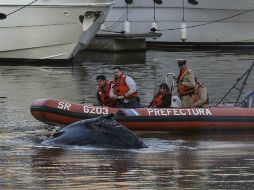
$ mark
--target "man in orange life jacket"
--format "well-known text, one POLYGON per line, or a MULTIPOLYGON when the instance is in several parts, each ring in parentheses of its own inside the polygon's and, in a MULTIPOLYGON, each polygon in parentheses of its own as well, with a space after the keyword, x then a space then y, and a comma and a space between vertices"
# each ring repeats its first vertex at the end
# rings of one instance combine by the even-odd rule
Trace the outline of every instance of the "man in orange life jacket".
POLYGON ((207 88, 201 84, 197 81, 197 78, 195 78, 195 82, 196 82, 193 101, 193 106, 196 107, 207 108, 209 103, 208 92, 207 93, 207 88))
POLYGON ((137 92, 137 87, 135 82, 130 76, 126 75, 123 74, 121 68, 119 67, 114 67, 113 69, 115 77, 114 78, 111 85, 110 93, 110 97, 116 99, 116 106, 114 107, 123 108, 136 108, 140 107, 140 103, 139 96, 137 92))
POLYGON ((182 103, 182 107, 189 107, 187 108, 193 107, 193 98, 195 86, 195 78, 193 73, 191 69, 190 70, 186 64, 186 60, 184 59, 178 59, 177 61, 180 71, 180 72, 177 79, 178 92, 182 103))
POLYGON ((114 106, 114 100, 111 98, 109 96, 111 85, 111 84, 107 79, 106 81, 106 77, 104 75, 100 75, 96 77, 97 83, 98 83, 98 87, 96 97, 97 95, 97 101, 99 106, 107 106, 111 107, 114 106))
POLYGON ((171 93, 169 88, 167 84, 165 83, 161 83, 159 87, 159 91, 154 97, 152 101, 148 107, 159 108, 167 108, 171 107, 171 93))

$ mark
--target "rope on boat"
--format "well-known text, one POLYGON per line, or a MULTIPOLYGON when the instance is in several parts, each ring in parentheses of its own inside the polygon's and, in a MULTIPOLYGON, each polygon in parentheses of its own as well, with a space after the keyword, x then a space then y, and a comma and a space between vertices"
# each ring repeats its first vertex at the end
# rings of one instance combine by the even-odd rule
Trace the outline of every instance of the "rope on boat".
POLYGON ((6 15, 7 16, 8 16, 17 12, 29 6, 39 0, 35 0, 29 3, 30 4, 25 5, 14 11, 6 15))

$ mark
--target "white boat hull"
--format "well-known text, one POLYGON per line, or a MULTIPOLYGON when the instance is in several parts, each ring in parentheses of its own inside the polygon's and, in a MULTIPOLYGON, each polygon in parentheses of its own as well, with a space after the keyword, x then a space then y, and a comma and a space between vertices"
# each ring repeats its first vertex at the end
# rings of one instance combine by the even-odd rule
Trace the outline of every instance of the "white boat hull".
MULTIPOLYGON (((4 20, 0 20, 0 59, 69 59, 76 55, 79 50, 80 46, 87 46, 93 38, 100 26, 104 21, 111 4, 111 0, 99 0, 95 1, 87 0, 81 0, 70 3, 73 1, 59 0, 40 0, 35 3, 9 16, 4 20), (100 12, 99 16, 92 16, 84 17, 83 25, 78 17, 89 11, 94 12, 100 12)), ((32 1, 22 1, 18 2, 19 5, 13 1, 9 0, 0 1, 0 13, 8 14, 28 3, 32 1)))
MULTIPOLYGON (((237 0, 196 0, 200 3, 197 5, 191 5, 185 0, 185 6, 184 17, 187 27, 205 24, 202 26, 187 28, 187 37, 186 42, 225 43, 237 43, 241 42, 243 43, 254 42, 254 11, 244 12, 254 8, 254 0, 248 0, 241 1, 237 0), (211 22, 229 17, 240 13, 244 13, 237 16, 221 21, 207 24, 211 22)), ((169 42, 182 42, 181 37, 180 27, 183 17, 183 0, 163 0, 163 5, 156 5, 156 12, 155 16, 158 28, 163 35, 159 38, 155 39, 151 38, 147 39, 148 41, 169 42)), ((153 1, 133 0, 133 4, 129 6, 128 16, 128 20, 130 23, 130 32, 135 34, 138 33, 148 33, 152 27, 152 23, 154 20, 153 1)), ((124 31, 124 19, 123 15, 126 14, 126 5, 124 0, 116 0, 116 3, 106 19, 105 28, 112 31, 124 31), (121 24, 117 21, 122 17, 121 24)))

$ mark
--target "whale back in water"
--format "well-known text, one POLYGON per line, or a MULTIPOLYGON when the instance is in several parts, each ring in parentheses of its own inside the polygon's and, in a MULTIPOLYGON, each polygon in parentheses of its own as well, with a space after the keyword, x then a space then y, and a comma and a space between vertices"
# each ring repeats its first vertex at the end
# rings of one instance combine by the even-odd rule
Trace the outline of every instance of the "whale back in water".
POLYGON ((47 145, 57 146, 66 145, 93 145, 101 147, 122 148, 126 148, 135 149, 144 148, 147 146, 138 137, 125 127, 119 123, 114 120, 114 114, 110 114, 108 115, 99 117, 80 121, 71 124, 63 128, 59 131, 54 134, 51 138, 43 142, 42 144, 47 145))

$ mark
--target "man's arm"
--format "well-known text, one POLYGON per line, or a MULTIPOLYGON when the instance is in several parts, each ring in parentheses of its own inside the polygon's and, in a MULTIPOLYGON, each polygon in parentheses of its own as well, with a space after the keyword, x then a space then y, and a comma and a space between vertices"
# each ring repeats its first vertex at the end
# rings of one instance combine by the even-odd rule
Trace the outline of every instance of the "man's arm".
POLYGON ((112 85, 113 87, 112 83, 111 86, 109 96, 111 98, 115 98, 115 96, 114 91, 112 85))
POLYGON ((207 91, 206 87, 201 87, 199 88, 200 100, 194 103, 194 107, 200 107, 201 106, 206 102, 207 98, 207 91))
POLYGON ((97 90, 96 96, 98 105, 101 106, 104 104, 102 102, 99 94, 97 90))
POLYGON ((193 72, 190 70, 189 70, 185 77, 184 76, 182 84, 187 87, 192 88, 196 87, 195 86, 195 78, 193 72))
POLYGON ((163 101, 161 105, 161 108, 167 108, 171 107, 171 95, 166 95, 163 97, 163 101))
POLYGON ((136 91, 137 93, 137 87, 135 82, 131 77, 127 76, 126 75, 125 82, 127 86, 128 86, 129 90, 125 95, 125 97, 127 97, 135 93, 136 91))

